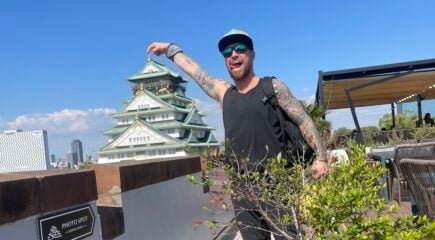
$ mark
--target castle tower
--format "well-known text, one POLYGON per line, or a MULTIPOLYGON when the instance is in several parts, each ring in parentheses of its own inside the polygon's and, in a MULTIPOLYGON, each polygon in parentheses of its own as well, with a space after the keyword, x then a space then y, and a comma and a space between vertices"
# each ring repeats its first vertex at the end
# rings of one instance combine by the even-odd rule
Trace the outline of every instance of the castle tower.
POLYGON ((202 117, 207 116, 196 108, 195 101, 185 96, 185 81, 179 74, 172 71, 164 65, 148 58, 147 64, 135 75, 126 79, 133 84, 132 89, 133 95, 118 112, 112 115, 118 124, 112 128, 101 132, 109 137, 109 143, 101 148, 97 153, 99 157, 98 163, 108 163, 129 160, 143 160, 159 158, 188 156, 196 152, 201 152, 205 150, 215 151, 219 148, 220 144, 214 137, 212 133, 213 128, 202 121, 202 117))

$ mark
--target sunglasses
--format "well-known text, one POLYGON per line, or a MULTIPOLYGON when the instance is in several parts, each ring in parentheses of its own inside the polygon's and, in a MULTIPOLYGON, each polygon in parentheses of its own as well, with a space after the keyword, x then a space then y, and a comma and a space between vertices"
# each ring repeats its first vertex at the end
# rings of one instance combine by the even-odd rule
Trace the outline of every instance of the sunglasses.
POLYGON ((241 54, 245 53, 247 51, 248 47, 246 45, 242 44, 238 44, 232 47, 227 47, 221 52, 224 57, 227 58, 231 56, 233 51, 233 49, 236 53, 241 54))

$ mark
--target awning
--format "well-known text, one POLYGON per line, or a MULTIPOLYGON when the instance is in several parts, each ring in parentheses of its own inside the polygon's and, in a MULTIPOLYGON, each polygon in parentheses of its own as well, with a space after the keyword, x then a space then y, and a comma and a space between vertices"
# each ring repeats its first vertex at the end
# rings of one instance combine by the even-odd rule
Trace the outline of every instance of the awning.
POLYGON ((435 59, 424 60, 398 63, 374 66, 327 72, 319 71, 318 86, 316 93, 316 103, 327 110, 347 108, 351 109, 357 131, 360 133, 358 138, 359 142, 363 142, 360 128, 354 107, 372 106, 377 105, 391 104, 394 115, 394 103, 408 102, 417 101, 419 106, 419 118, 421 122, 421 101, 426 100, 435 99, 435 59))
POLYGON ((427 60, 384 65, 370 67, 319 73, 319 82, 316 97, 316 102, 328 110, 347 108, 351 107, 346 94, 347 89, 350 94, 353 107, 371 106, 403 102, 416 101, 417 95, 420 94, 424 100, 435 99, 435 59, 427 60))

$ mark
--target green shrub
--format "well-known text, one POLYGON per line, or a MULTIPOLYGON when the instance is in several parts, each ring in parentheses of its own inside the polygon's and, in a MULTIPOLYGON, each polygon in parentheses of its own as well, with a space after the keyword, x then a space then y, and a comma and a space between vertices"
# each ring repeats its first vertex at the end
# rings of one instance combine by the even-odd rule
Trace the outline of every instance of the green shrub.
MULTIPOLYGON (((310 167, 301 163, 297 163, 288 168, 288 161, 280 156, 270 159, 263 165, 259 163, 255 166, 264 166, 264 171, 248 171, 248 161, 238 160, 226 161, 223 156, 208 156, 208 178, 201 180, 196 179, 192 176, 187 177, 192 183, 219 186, 216 191, 212 191, 212 204, 221 208, 217 211, 211 211, 209 207, 204 208, 211 213, 233 210, 228 197, 237 198, 247 198, 254 202, 257 208, 264 218, 277 228, 274 234, 281 235, 288 239, 435 239, 435 222, 430 222, 426 217, 412 216, 392 220, 388 214, 397 210, 397 205, 387 208, 379 194, 384 185, 380 183, 381 175, 386 171, 379 164, 367 165, 365 161, 366 157, 362 146, 354 146, 352 153, 351 160, 336 163, 331 166, 328 174, 317 181, 311 177, 310 167), (224 181, 217 181, 213 174, 215 168, 223 168, 228 179, 224 181), (297 229, 296 234, 288 230, 290 228, 297 229), (269 214, 277 211, 281 214, 269 214), (237 188, 231 186, 238 184, 237 188)), ((213 228, 234 223, 219 223, 211 221, 197 221, 206 223, 208 227, 213 228)))

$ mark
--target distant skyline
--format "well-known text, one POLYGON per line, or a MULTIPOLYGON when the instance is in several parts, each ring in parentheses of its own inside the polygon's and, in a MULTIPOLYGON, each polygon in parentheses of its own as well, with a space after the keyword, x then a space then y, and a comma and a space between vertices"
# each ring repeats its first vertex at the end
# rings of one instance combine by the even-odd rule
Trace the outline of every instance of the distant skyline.
MULTIPOLYGON (((50 152, 62 158, 68 150, 73 139, 81 139, 85 154, 89 154, 103 146, 108 139, 99 133, 113 126, 113 121, 109 115, 124 105, 121 102, 131 97, 131 85, 125 78, 137 73, 147 60, 146 48, 153 41, 176 42, 212 75, 230 80, 221 55, 217 50, 217 40, 232 28, 239 28, 248 32, 253 38, 256 52, 255 71, 259 76, 273 75, 287 83, 295 96, 304 100, 312 100, 316 89, 318 70, 327 71, 417 60, 435 58, 435 17, 433 13, 435 2, 427 0, 412 2, 399 0, 374 1, 278 1, 259 2, 243 0, 234 2, 227 0, 209 2, 196 0, 188 1, 163 0, 155 4, 145 1, 56 1, 50 0, 41 2, 16 0, 4 2, 0 10, 0 78, 3 85, 0 97, 0 131, 16 128, 27 130, 47 129, 50 152)), ((164 57, 150 56, 155 60, 163 63, 189 80, 187 87, 187 96, 198 100, 198 107, 208 114, 207 123, 217 128, 215 135, 223 139, 223 128, 219 106, 171 62, 164 57)), ((361 108, 356 111, 366 117, 360 118, 362 126, 376 125, 378 118, 390 111, 390 106, 378 106, 370 108, 361 108)), ((332 121, 334 128, 345 126, 353 129, 353 122, 349 110, 337 110, 328 114, 327 119, 332 121)), ((433 101, 424 105, 423 111, 435 113, 433 101)))

